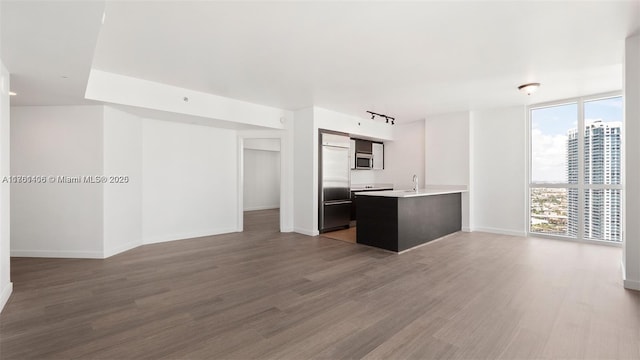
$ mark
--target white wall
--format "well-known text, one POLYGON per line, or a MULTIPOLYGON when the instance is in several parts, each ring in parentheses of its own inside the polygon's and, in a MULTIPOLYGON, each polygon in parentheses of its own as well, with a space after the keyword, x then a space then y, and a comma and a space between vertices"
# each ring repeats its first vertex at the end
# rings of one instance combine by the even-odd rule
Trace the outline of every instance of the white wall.
POLYGON ((428 117, 425 121, 425 185, 469 185, 470 149, 470 116, 468 112, 458 112, 428 117))
MULTIPOLYGON (((465 185, 470 189, 472 185, 472 179, 470 175, 470 170, 473 160, 470 155, 470 149, 473 148, 472 125, 469 112, 458 112, 433 116, 425 119, 425 185, 465 185)), ((473 228, 471 213, 472 203, 471 192, 462 193, 462 231, 469 231, 473 228)))
POLYGON ((104 152, 103 156, 104 176, 127 176, 128 182, 124 183, 108 183, 104 185, 103 196, 104 257, 108 257, 120 252, 133 248, 142 244, 142 122, 140 118, 108 106, 104 110, 104 152))
MULTIPOLYGON (((280 200, 280 151, 250 149, 245 146, 244 153, 244 184, 243 205, 244 211, 247 211, 279 208, 280 200)), ((273 144, 269 148, 274 148, 273 144)))
POLYGON ((640 290, 640 224, 638 220, 640 216, 640 142, 636 141, 640 133, 640 34, 626 39, 625 48, 624 84, 625 122, 625 186, 626 198, 623 212, 625 216, 624 229, 624 246, 623 263, 624 287, 631 289, 640 290))
POLYGON ((472 130, 473 146, 471 150, 472 164, 471 174, 472 178, 470 193, 472 198, 471 221, 473 225, 471 230, 525 236, 526 232, 525 214, 526 208, 526 147, 528 142, 526 138, 526 109, 522 106, 476 111, 471 114, 473 123, 472 130))
MULTIPOLYGON (((350 180, 352 185, 359 184, 375 184, 383 182, 383 178, 382 174, 387 170, 350 170, 351 176, 350 180)), ((385 152, 387 145, 385 143, 385 152)), ((385 163, 386 167, 388 163, 385 163)), ((386 152, 385 155, 386 158, 386 152)))
MULTIPOLYGON (((370 138, 385 141, 394 139, 393 126, 382 121, 378 120, 364 119, 317 107, 313 107, 314 125, 315 129, 324 129, 337 131, 350 134, 355 137, 370 138)), ((316 135, 315 141, 318 140, 316 135)))
POLYGON ((281 190, 280 194, 281 198, 280 203, 280 230, 283 232, 290 232, 294 231, 294 218, 295 214, 294 201, 294 194, 295 190, 294 181, 294 130, 294 116, 293 112, 288 112, 285 118, 285 130, 280 132, 282 136, 280 139, 281 150, 280 154, 281 158, 281 190))
POLYGON ((281 149, 280 140, 279 138, 246 138, 243 143, 243 149, 259 150, 276 152, 280 152, 281 149))
MULTIPOLYGON (((10 277, 10 184, 6 183, 0 182, 0 313, 12 293, 12 284, 10 277)), ((3 63, 0 60, 0 179, 10 175, 10 116, 9 97, 8 93, 10 84, 10 79, 9 74, 3 63)))
POLYGON ((293 126, 293 152, 294 216, 294 231, 300 233, 313 236, 318 234, 317 219, 318 212, 317 203, 317 139, 314 140, 314 119, 313 108, 307 108, 295 112, 293 126))
POLYGON ((284 129, 284 120, 289 113, 285 110, 247 102, 160 83, 94 69, 92 69, 89 76, 85 98, 110 103, 163 111, 172 113, 196 116, 204 119, 211 120, 211 125, 219 124, 218 120, 259 126, 276 129, 284 129), (185 96, 189 101, 184 101, 185 96))
POLYGON ((150 243, 232 232, 237 229, 237 131, 147 119, 143 119, 143 243, 150 243))
POLYGON ((12 236, 11 251, 14 256, 40 256, 94 258, 107 257, 145 243, 173 240, 235 231, 237 218, 237 131, 181 123, 144 119, 110 107, 96 106, 61 106, 57 107, 14 107, 12 116, 12 175, 79 176, 90 175, 127 176, 129 183, 86 184, 18 184, 11 187, 12 236))
POLYGON ((385 142, 385 167, 384 171, 380 172, 381 178, 379 182, 390 183, 394 184, 394 189, 410 189, 414 186, 412 180, 414 174, 418 175, 419 181, 419 187, 424 187, 425 181, 425 121, 421 120, 404 124, 397 124, 393 126, 394 136, 394 141, 385 142))
POLYGON ((243 142, 243 210, 248 211, 268 209, 275 209, 280 207, 280 195, 281 160, 280 151, 281 147, 279 138, 246 138, 243 142))
MULTIPOLYGON (((11 186, 11 252, 13 256, 75 257, 101 258, 103 254, 103 187, 99 184, 79 183, 72 184, 54 183, 49 182, 45 184, 15 184, 11 186)), ((80 176, 101 175, 103 171, 103 106, 45 106, 41 107, 12 107, 11 112, 11 175, 54 176, 80 176)))

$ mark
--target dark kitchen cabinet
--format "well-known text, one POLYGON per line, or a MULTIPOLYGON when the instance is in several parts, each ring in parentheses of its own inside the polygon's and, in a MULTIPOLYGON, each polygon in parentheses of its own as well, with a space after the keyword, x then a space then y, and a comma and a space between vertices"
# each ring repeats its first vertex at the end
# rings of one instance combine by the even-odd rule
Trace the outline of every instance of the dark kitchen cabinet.
POLYGON ((370 189, 351 190, 350 194, 350 198, 352 202, 351 205, 350 212, 350 216, 351 220, 356 220, 356 197, 355 193, 359 192, 380 191, 393 190, 393 187, 378 187, 380 188, 370 189))
POLYGON ((357 191, 351 191, 351 196, 350 196, 352 203, 351 202, 350 216, 350 220, 352 220, 352 221, 356 219, 356 215, 355 196, 355 192, 357 191))
POLYGON ((356 139, 356 153, 361 153, 372 154, 372 142, 367 140, 356 139))

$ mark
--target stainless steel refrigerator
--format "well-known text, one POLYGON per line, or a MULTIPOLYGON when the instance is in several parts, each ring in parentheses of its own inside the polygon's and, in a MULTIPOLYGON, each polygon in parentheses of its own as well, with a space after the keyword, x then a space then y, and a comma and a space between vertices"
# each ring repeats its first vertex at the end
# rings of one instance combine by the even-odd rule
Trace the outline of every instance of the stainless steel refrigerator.
POLYGON ((346 135, 331 133, 320 133, 321 144, 320 148, 319 215, 319 232, 324 232, 349 227, 351 206, 352 204, 350 197, 350 162, 349 156, 350 138, 346 135))

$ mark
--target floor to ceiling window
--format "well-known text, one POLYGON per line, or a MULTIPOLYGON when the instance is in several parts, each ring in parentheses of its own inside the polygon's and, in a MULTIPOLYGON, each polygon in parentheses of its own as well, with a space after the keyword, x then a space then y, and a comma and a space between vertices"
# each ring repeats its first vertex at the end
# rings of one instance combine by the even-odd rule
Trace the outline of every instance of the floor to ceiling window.
POLYGON ((530 234, 620 243, 622 239, 622 149, 621 145, 623 112, 622 96, 609 94, 531 106, 529 110, 530 132, 529 229, 530 234))

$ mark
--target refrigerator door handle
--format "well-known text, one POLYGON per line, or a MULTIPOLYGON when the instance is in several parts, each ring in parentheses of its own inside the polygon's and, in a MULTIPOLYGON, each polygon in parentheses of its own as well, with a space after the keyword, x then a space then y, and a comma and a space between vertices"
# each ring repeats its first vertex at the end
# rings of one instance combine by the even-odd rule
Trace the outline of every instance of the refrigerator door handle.
POLYGON ((324 204, 325 206, 336 205, 350 204, 353 202, 350 200, 346 200, 344 201, 337 201, 325 202, 324 204))

